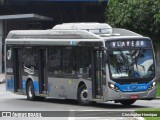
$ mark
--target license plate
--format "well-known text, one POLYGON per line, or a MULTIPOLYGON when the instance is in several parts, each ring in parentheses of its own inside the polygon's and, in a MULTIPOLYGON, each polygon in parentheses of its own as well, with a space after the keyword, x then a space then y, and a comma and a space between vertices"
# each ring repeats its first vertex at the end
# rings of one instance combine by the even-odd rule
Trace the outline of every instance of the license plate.
POLYGON ((130 98, 133 99, 138 99, 139 97, 139 95, 131 95, 130 98))

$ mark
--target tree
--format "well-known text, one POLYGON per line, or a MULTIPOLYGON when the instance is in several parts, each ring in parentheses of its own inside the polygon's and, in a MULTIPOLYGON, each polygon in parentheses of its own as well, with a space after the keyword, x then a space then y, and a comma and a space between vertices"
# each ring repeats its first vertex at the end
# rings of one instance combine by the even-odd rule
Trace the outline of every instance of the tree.
POLYGON ((109 0, 106 11, 107 21, 111 26, 116 27, 121 27, 129 29, 139 33, 145 35, 149 36, 155 39, 155 38, 160 37, 160 0, 153 0, 155 1, 149 0, 109 0))
MULTIPOLYGON (((109 0, 106 11, 107 23, 108 23, 113 27, 120 27, 135 31, 136 32, 146 36, 148 36, 153 39, 156 46, 156 52, 157 68, 157 72, 159 75, 160 71, 160 0, 109 0)), ((160 75, 159 76, 160 78, 160 75)))

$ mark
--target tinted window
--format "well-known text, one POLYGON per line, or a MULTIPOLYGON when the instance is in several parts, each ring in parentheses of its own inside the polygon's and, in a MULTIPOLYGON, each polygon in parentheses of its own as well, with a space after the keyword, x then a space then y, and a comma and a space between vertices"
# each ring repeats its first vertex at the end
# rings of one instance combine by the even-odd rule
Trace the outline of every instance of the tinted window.
POLYGON ((139 49, 135 50, 133 50, 127 51, 129 50, 119 51, 121 50, 114 51, 109 55, 110 63, 109 61, 110 66, 110 70, 111 76, 113 79, 124 78, 143 78, 154 77, 155 73, 154 63, 153 58, 153 52, 152 50, 144 49, 137 50, 139 49))
POLYGON ((49 50, 49 75, 51 76, 60 77, 89 77, 89 72, 91 69, 91 52, 90 48, 82 47, 50 47, 49 50))
POLYGON ((61 75, 62 74, 62 70, 61 57, 61 47, 52 47, 50 48, 49 49, 49 74, 52 75, 61 75))
POLYGON ((83 77, 90 77, 91 75, 90 76, 91 72, 91 48, 83 47, 81 47, 77 49, 77 71, 79 75, 83 75, 83 77))
POLYGON ((7 46, 6 51, 6 70, 7 74, 13 74, 13 54, 14 56, 13 48, 9 46, 7 46))
POLYGON ((23 67, 22 65, 23 68, 22 68, 24 71, 24 73, 31 74, 37 74, 38 70, 38 50, 37 49, 25 48, 26 49, 22 49, 22 50, 21 58, 22 62, 23 67))
POLYGON ((66 47, 62 48, 62 59, 63 73, 65 75, 76 75, 76 48, 72 47, 66 47))

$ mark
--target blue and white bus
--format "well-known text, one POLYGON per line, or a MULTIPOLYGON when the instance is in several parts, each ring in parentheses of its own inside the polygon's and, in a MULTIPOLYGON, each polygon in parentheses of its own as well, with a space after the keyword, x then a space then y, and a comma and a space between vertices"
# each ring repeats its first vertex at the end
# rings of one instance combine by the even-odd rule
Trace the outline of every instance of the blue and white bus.
POLYGON ((155 62, 153 46, 151 39, 128 30, 123 29, 113 28, 109 25, 104 23, 64 23, 56 26, 49 30, 21 30, 11 31, 8 35, 5 41, 5 57, 6 63, 5 67, 6 87, 7 91, 11 91, 17 94, 22 94, 27 95, 27 100, 35 100, 47 98, 72 99, 76 99, 82 105, 87 105, 94 101, 99 102, 113 101, 118 102, 124 105, 131 105, 137 100, 150 100, 156 98, 156 87, 155 62))

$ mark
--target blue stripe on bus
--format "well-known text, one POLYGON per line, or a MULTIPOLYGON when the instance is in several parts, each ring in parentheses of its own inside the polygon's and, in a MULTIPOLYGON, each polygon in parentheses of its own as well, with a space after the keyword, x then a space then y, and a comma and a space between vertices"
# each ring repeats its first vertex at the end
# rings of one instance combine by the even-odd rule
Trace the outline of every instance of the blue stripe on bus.
POLYGON ((22 88, 24 92, 25 94, 26 92, 26 80, 23 80, 22 84, 22 88))
POLYGON ((34 83, 34 89, 35 91, 39 91, 39 82, 37 81, 32 82, 34 83))
POLYGON ((152 81, 147 84, 127 84, 121 85, 117 83, 115 84, 118 88, 119 86, 120 91, 125 92, 137 92, 144 91, 148 90, 148 89, 152 83, 152 81))
POLYGON ((6 90, 9 91, 14 92, 14 80, 6 80, 6 90))
MULTIPOLYGON (((14 80, 6 80, 6 90, 9 91, 14 92, 14 80)), ((34 90, 37 91, 39 91, 39 82, 37 81, 33 81, 34 86, 34 90)), ((25 94, 26 92, 26 80, 23 80, 22 83, 22 88, 25 94)))

